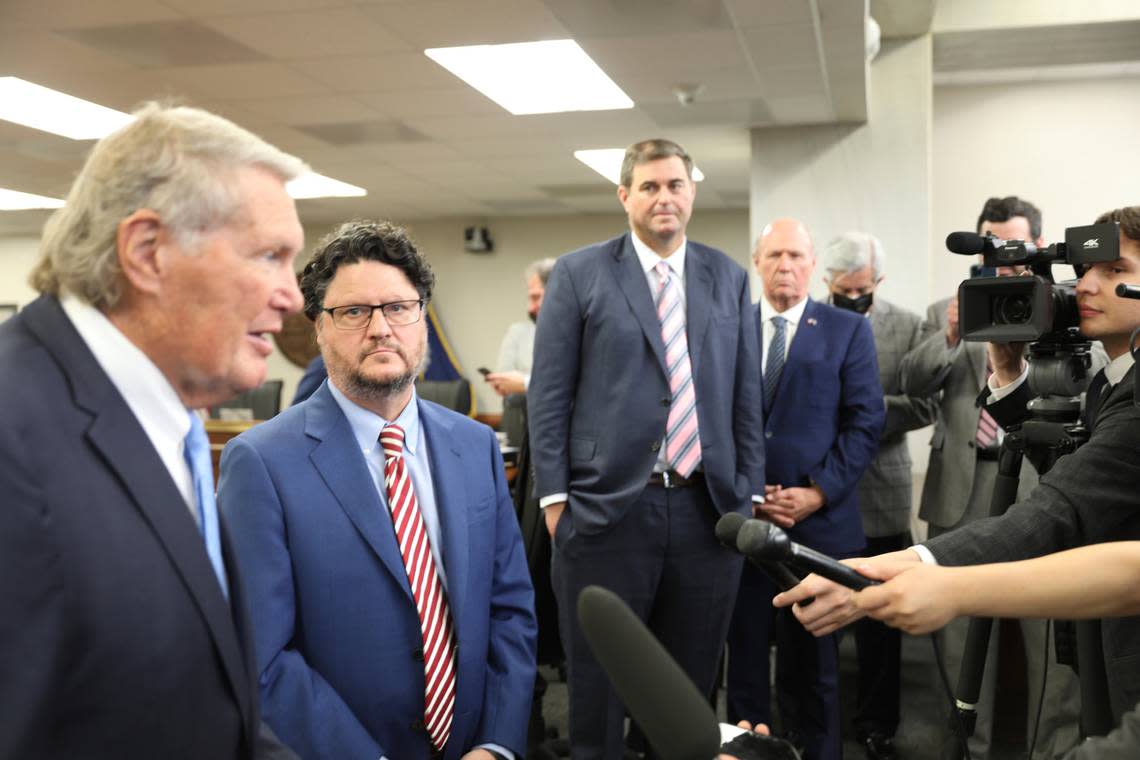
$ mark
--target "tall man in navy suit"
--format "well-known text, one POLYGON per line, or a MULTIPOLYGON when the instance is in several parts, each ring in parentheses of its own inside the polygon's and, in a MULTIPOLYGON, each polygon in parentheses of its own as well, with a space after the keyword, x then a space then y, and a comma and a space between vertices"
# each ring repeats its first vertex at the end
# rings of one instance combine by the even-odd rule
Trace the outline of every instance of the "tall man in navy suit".
POLYGON ((490 428, 416 396, 414 382, 428 359, 425 313, 435 281, 431 269, 402 228, 386 223, 356 222, 343 225, 323 241, 301 275, 306 314, 312 319, 330 378, 307 400, 231 441, 222 455, 219 501, 233 528, 239 564, 248 574, 265 718, 304 759, 397 760, 514 758, 523 754, 535 672, 536 627, 530 576, 496 438, 490 428))
POLYGON ((746 272, 723 253, 685 238, 695 192, 691 159, 678 144, 650 139, 627 149, 617 194, 629 218, 630 232, 559 258, 550 277, 538 322, 528 406, 538 494, 554 544, 552 572, 569 667, 570 741, 573 758, 621 758, 623 708, 589 649, 576 620, 576 601, 582 588, 593 583, 616 591, 649 626, 701 690, 711 689, 739 577, 741 559, 715 541, 715 521, 726 512, 748 513, 751 496, 759 494, 763 481, 758 348, 746 272))
MULTIPOLYGON (((791 540, 836 557, 857 556, 865 544, 855 487, 876 451, 886 417, 873 337, 869 322, 860 315, 808 299, 809 280, 816 262, 811 239, 803 225, 794 219, 779 219, 764 227, 752 258, 765 292, 752 314, 761 336, 763 360, 764 435, 768 453, 764 499, 754 512, 788 531, 791 540)), ((776 697, 785 731, 804 746, 806 760, 838 760, 841 756, 838 692, 838 638, 813 639, 788 612, 773 613, 770 602, 777 589, 755 567, 745 566, 728 639, 728 714, 731 721, 770 722, 769 641, 777 643, 776 697)))
POLYGON ((200 110, 148 104, 127 125, 95 144, 64 205, 46 223, 32 284, 42 295, 0 327, 0 691, 0 758, 123 760, 231 760, 294 755, 275 741, 260 722, 252 641, 241 575, 236 567, 225 522, 217 520, 208 439, 193 409, 214 405, 263 382, 273 334, 301 304, 292 264, 304 237, 286 182, 306 170, 303 163, 220 117, 200 110))

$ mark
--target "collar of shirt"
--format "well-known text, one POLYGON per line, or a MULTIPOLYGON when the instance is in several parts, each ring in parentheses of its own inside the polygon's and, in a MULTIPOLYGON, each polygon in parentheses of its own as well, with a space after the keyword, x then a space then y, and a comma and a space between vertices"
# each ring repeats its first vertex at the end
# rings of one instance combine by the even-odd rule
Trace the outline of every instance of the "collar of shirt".
POLYGON ((1122 380, 1134 363, 1134 359, 1130 352, 1127 351, 1122 354, 1111 361, 1104 367, 1105 371, 1106 379, 1110 386, 1115 386, 1122 380))
POLYGON ((684 267, 687 248, 687 238, 683 237, 678 247, 667 257, 661 257, 640 239, 635 233, 631 232, 630 234, 633 247, 643 270, 648 275, 660 261, 665 261, 676 276, 684 280, 684 267))
POLYGON ((401 427, 405 434, 405 448, 412 457, 416 456, 421 444, 421 429, 419 419, 417 397, 414 390, 408 403, 395 420, 389 421, 351 401, 330 381, 328 387, 334 399, 345 415, 361 450, 366 455, 372 454, 379 446, 379 437, 382 430, 389 422, 393 422, 401 427))
POLYGON ((793 306, 782 312, 777 311, 762 295, 760 302, 760 306, 762 322, 768 322, 775 316, 781 316, 790 323, 791 328, 797 327, 803 316, 808 299, 806 296, 799 302, 793 306))
POLYGON ((185 437, 189 431, 190 423, 186 408, 168 380, 146 354, 128 339, 101 311, 73 296, 64 296, 61 300, 62 308, 97 361, 139 422, 187 503, 193 516, 197 520, 197 506, 192 477, 184 457, 185 437))

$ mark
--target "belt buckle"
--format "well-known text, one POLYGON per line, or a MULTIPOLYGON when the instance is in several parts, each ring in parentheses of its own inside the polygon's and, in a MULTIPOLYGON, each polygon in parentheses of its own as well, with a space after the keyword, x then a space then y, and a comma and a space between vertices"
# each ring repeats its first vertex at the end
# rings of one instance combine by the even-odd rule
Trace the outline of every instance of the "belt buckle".
POLYGON ((668 470, 662 471, 662 479, 663 485, 665 489, 671 489, 677 487, 673 479, 672 471, 668 470))

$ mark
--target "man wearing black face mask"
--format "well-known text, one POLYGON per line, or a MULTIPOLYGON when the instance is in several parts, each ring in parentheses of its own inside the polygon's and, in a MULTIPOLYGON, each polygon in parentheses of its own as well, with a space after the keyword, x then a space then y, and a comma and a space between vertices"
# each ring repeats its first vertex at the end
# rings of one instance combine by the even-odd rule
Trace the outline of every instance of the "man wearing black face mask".
MULTIPOLYGON (((879 440, 879 450, 857 485, 859 506, 868 551, 876 554, 904 549, 912 544, 909 527, 912 498, 912 464, 905 433, 932 424, 937 416, 937 397, 904 395, 900 388, 899 367, 904 356, 923 340, 921 317, 873 295, 883 278, 884 256, 881 241, 866 233, 848 232, 830 241, 823 258, 832 305, 867 316, 873 334, 887 419, 879 440)), ((858 660, 857 709, 854 720, 857 739, 872 760, 896 758, 893 738, 899 722, 901 633, 867 617, 854 625, 858 660)))

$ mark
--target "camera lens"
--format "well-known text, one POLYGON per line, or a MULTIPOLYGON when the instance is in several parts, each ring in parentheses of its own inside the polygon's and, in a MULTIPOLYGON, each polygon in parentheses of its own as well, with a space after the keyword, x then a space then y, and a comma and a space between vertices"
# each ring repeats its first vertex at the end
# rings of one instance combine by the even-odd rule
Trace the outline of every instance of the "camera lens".
POLYGON ((994 324, 1020 325, 1029 322, 1032 316, 1032 303, 1030 297, 1025 294, 1013 294, 994 299, 994 324))

